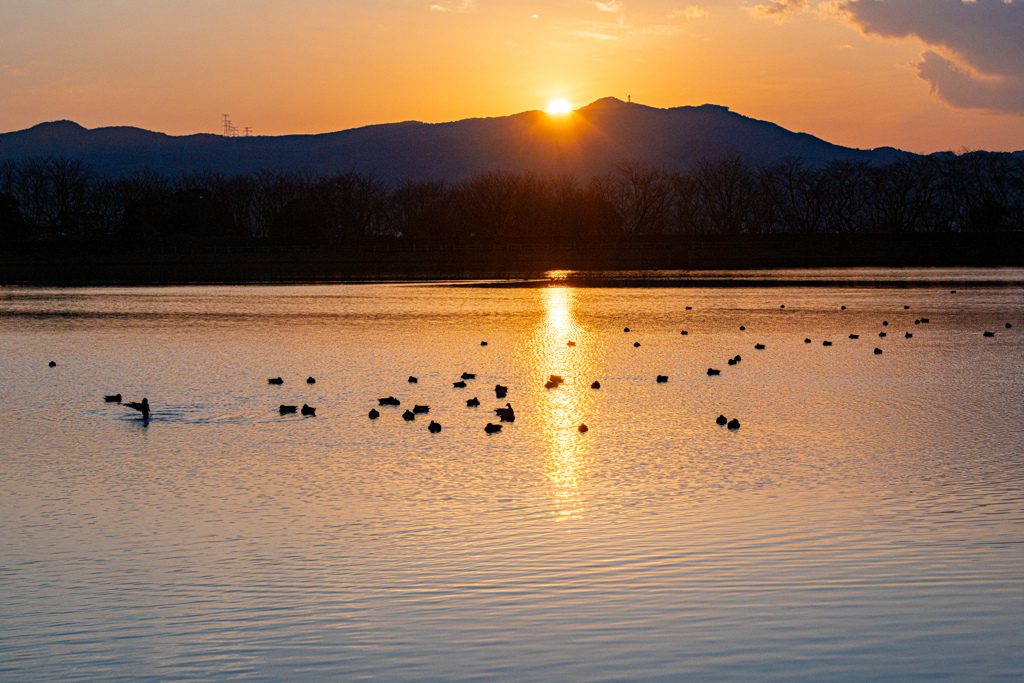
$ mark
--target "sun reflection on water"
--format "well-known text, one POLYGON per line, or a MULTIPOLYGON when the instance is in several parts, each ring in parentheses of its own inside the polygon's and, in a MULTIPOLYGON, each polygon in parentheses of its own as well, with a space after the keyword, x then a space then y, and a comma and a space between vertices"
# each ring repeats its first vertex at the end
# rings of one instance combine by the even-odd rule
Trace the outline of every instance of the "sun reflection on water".
POLYGON ((547 447, 545 473, 555 486, 554 512, 560 521, 583 518, 585 506, 581 483, 587 469, 594 433, 580 434, 579 426, 596 418, 595 393, 589 386, 597 377, 604 353, 599 338, 581 325, 577 317, 579 290, 563 287, 550 287, 539 290, 545 315, 535 328, 528 342, 528 361, 535 379, 531 382, 537 414, 536 424, 547 447), (552 374, 564 377, 564 384, 554 389, 545 389, 544 384, 552 374))

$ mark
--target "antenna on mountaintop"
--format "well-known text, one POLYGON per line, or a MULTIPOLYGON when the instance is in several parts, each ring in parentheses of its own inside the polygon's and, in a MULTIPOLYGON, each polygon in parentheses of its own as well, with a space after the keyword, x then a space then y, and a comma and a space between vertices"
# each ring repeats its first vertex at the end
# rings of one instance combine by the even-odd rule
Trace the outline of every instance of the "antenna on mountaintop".
POLYGON ((252 127, 248 126, 247 125, 244 129, 243 134, 246 137, 251 137, 253 131, 252 127))
POLYGON ((233 137, 237 136, 238 129, 232 124, 229 114, 222 114, 223 130, 223 136, 228 137, 233 137))
POLYGON ((627 103, 631 103, 631 95, 627 95, 627 103))

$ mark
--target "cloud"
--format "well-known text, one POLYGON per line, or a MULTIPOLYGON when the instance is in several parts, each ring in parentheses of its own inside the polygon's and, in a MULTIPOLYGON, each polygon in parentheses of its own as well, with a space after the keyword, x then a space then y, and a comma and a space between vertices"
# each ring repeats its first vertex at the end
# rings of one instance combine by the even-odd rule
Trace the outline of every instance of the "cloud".
POLYGON ((752 15, 759 18, 768 18, 772 19, 777 23, 782 23, 791 16, 806 12, 809 8, 809 4, 808 0, 769 0, 768 4, 754 6, 747 10, 752 15))
POLYGON ((431 12, 444 13, 469 13, 475 11, 475 0, 462 0, 459 2, 444 4, 431 4, 429 8, 431 12))
POLYGON ((593 3, 599 12, 608 12, 612 13, 619 12, 622 8, 622 4, 617 0, 611 0, 608 2, 602 2, 597 0, 593 3))
POLYGON ((671 13, 667 16, 670 18, 682 18, 688 20, 696 20, 708 18, 709 14, 708 11, 702 6, 693 5, 685 8, 686 9, 673 9, 671 13))
POLYGON ((932 91, 951 106, 963 108, 977 108, 1024 115, 1024 0, 842 0, 832 4, 832 8, 856 26, 864 35, 888 38, 916 38, 931 48, 922 55, 921 61, 914 65, 919 76, 931 85, 932 91))

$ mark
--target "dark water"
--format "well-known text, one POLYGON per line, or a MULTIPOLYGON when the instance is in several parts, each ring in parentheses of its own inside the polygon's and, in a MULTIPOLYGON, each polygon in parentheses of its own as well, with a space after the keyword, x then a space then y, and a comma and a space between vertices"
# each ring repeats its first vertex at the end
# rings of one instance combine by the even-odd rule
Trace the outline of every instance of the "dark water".
MULTIPOLYGON (((409 285, 130 289, 0 290, 1 444, 0 473, 0 680, 202 679, 835 680, 1018 680, 1024 673, 1024 289, 979 287, 893 287, 480 289, 409 285), (154 406, 150 420, 101 398, 118 392, 154 406), (490 436, 482 428, 508 400, 519 419, 490 436), (316 418, 277 414, 280 403, 314 405, 316 418), (403 401, 373 422, 365 414, 388 394, 403 401), (417 402, 431 411, 407 424, 400 413, 417 402), (741 420, 736 432, 715 425, 719 413, 741 420), (478 374, 465 390, 451 387, 464 370, 478 374), (558 390, 542 387, 552 372, 567 379, 558 390), (498 382, 511 387, 505 401, 493 395, 498 382), (444 425, 441 434, 427 433, 430 418, 444 425)), ((992 279, 991 274, 952 270, 934 282, 992 279)), ((1021 280, 1021 271, 1001 271, 1000 280, 1021 280)))

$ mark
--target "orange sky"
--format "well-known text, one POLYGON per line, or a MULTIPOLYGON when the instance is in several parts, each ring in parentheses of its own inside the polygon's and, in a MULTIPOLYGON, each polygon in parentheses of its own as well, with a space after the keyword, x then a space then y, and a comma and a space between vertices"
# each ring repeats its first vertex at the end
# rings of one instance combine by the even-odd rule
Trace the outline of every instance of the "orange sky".
POLYGON ((45 120, 72 119, 88 127, 131 125, 170 133, 219 132, 222 112, 259 134, 314 133, 411 119, 433 122, 480 116, 500 116, 543 107, 558 97, 578 107, 607 95, 660 107, 714 103, 843 145, 862 147, 889 145, 917 152, 951 149, 1024 150, 1024 0, 840 0, 832 3, 809 0, 722 0, 692 4, 667 0, 382 0, 358 2, 334 0, 7 0, 0 4, 0 131, 20 130, 45 120))

